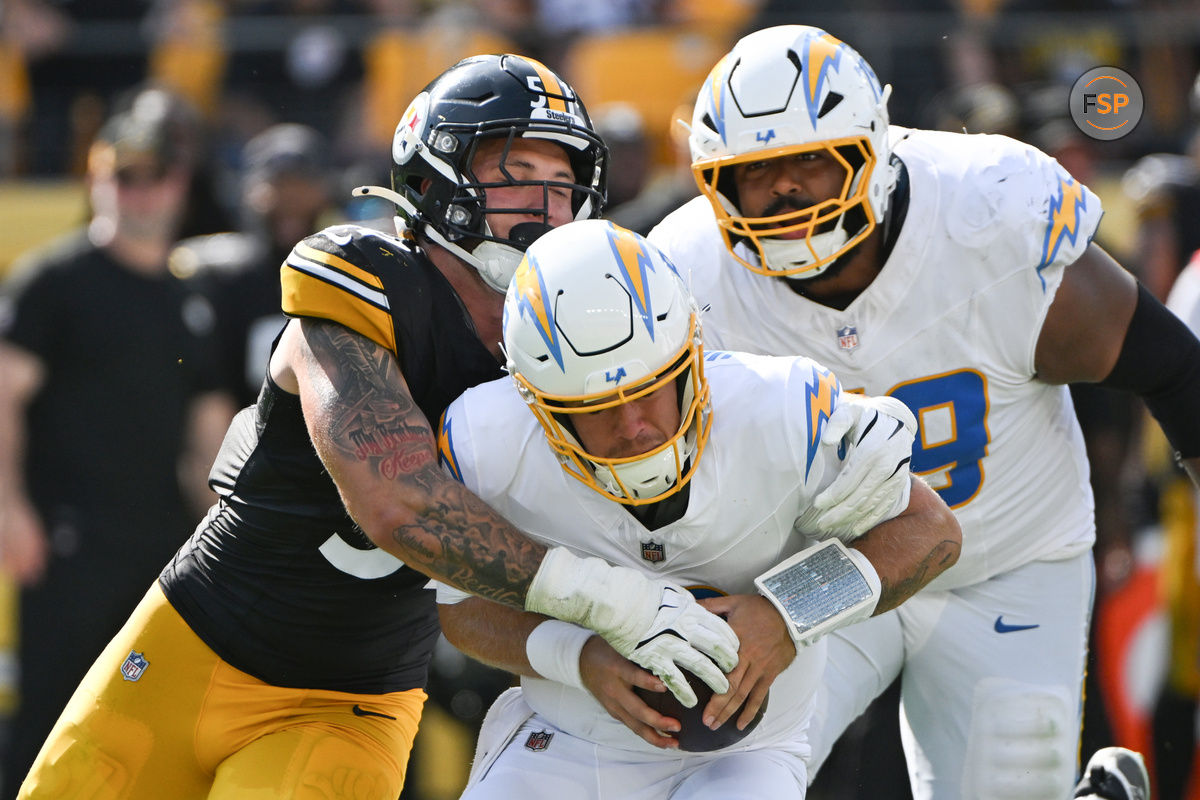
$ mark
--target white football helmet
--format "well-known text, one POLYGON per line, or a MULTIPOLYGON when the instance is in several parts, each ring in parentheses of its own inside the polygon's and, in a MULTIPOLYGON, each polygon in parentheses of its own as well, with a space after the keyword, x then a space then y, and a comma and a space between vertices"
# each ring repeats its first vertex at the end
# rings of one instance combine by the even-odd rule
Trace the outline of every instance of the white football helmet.
POLYGON ((530 245, 507 291, 502 329, 508 370, 545 431, 546 438, 566 472, 612 500, 632 506, 656 502, 677 492, 691 479, 711 428, 710 394, 704 374, 698 307, 671 262, 643 237, 604 220, 574 221, 547 233, 530 245), (679 394, 680 425, 666 443, 637 456, 610 458, 587 452, 575 432, 572 417, 632 402, 668 385, 679 394))
POLYGON ((897 176, 889 158, 887 102, 891 87, 882 88, 871 67, 855 50, 824 31, 810 26, 786 25, 762 29, 742 38, 711 72, 701 90, 694 111, 689 141, 694 173, 700 189, 713 206, 725 243, 741 263, 758 274, 811 278, 821 274, 836 259, 864 240, 882 219, 897 176), (733 172, 737 165, 811 152, 826 152, 845 168, 846 176, 839 195, 802 210, 790 210, 768 217, 746 217, 740 209, 733 172), (758 259, 743 257, 734 247, 744 241, 758 259), (784 234, 801 234, 792 238, 777 238, 784 234))

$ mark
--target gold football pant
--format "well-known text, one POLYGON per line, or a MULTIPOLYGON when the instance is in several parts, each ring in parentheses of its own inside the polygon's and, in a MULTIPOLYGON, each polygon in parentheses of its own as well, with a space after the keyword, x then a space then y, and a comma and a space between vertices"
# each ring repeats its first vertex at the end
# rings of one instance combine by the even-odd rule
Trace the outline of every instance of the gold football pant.
POLYGON ((19 799, 62 798, 96 800, 165 797, 181 800, 242 800, 311 799, 396 800, 402 788, 407 764, 426 695, 421 689, 377 695, 274 687, 228 665, 207 647, 172 608, 156 583, 84 678, 42 748, 20 791, 19 799))

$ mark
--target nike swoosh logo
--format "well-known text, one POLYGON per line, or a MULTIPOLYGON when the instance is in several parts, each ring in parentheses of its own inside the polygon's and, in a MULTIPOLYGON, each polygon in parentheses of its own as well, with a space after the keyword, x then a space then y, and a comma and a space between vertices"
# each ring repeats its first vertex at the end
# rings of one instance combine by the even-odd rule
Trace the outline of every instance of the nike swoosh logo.
POLYGON ((348 246, 352 239, 352 235, 347 233, 327 233, 327 238, 337 245, 343 247, 348 246))
POLYGON ((354 714, 361 717, 370 716, 379 717, 395 721, 396 717, 379 712, 372 711, 364 709, 356 703, 352 708, 354 714))
POLYGON ((994 631, 1001 634, 1032 629, 1040 627, 1040 624, 1029 624, 1025 625, 1004 623, 1002 615, 997 617, 994 626, 994 631))

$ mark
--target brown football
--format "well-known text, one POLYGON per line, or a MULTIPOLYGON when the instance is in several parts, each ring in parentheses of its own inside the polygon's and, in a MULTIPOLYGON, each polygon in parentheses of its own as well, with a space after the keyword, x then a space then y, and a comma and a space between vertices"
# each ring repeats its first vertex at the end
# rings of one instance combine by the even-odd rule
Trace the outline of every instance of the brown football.
POLYGON ((699 700, 693 708, 685 708, 669 690, 660 693, 634 687, 635 691, 644 702, 656 711, 679 721, 681 730, 675 735, 682 750, 692 752, 706 752, 736 744, 757 727, 767 707, 766 700, 751 722, 744 730, 738 730, 736 722, 741 713, 741 709, 715 731, 710 729, 702 723, 702 712, 714 692, 700 678, 680 667, 699 700))

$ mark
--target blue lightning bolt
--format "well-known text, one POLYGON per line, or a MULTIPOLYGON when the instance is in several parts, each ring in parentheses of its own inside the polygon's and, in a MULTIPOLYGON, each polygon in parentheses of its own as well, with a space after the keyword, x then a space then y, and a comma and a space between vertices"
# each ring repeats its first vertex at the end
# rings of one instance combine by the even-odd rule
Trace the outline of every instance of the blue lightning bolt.
POLYGON ((812 379, 806 383, 806 402, 808 414, 810 439, 807 444, 806 481, 819 445, 823 425, 829 418, 840 392, 836 376, 827 370, 822 370, 814 366, 812 372, 812 379))

